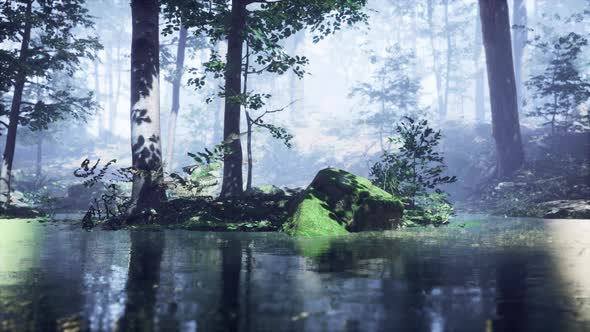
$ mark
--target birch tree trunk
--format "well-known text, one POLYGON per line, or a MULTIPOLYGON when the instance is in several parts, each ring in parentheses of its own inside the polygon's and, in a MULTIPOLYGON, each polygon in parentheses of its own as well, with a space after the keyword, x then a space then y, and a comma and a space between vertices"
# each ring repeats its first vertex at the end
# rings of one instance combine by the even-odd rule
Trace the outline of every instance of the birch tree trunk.
POLYGON ((131 104, 131 130, 132 164, 135 171, 133 180, 131 214, 139 212, 145 209, 157 206, 165 197, 165 190, 163 184, 163 176, 160 129, 159 88, 159 28, 158 23, 159 5, 157 0, 132 0, 131 4, 132 12, 131 78, 130 86, 131 104))

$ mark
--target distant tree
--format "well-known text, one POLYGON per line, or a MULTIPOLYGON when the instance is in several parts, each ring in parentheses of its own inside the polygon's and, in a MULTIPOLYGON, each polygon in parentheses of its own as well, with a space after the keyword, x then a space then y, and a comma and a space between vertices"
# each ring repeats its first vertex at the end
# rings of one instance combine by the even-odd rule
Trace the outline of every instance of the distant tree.
POLYGON ((70 76, 62 72, 54 73, 47 84, 51 86, 50 90, 38 82, 32 83, 25 88, 24 95, 28 96, 27 100, 23 100, 19 121, 20 128, 27 130, 19 133, 19 139, 30 145, 37 145, 37 156, 35 174, 37 184, 41 184, 43 179, 42 172, 43 167, 42 158, 44 142, 53 140, 64 127, 66 122, 73 123, 85 122, 98 108, 97 103, 92 99, 92 95, 82 88, 78 88, 77 95, 73 96, 69 95, 64 99, 55 96, 53 91, 71 91, 73 86, 81 85, 78 78, 70 76))
POLYGON ((184 67, 185 53, 188 31, 182 24, 179 29, 178 46, 177 44, 176 61, 175 68, 172 79, 172 105, 168 122, 168 134, 166 154, 165 160, 171 168, 172 165, 176 132, 176 124, 180 107, 180 90, 184 67))
POLYGON ((128 70, 129 53, 128 48, 130 44, 131 34, 128 28, 131 24, 131 13, 129 9, 129 1, 115 0, 103 0, 99 1, 87 1, 87 9, 92 13, 96 31, 100 31, 100 40, 104 47, 102 51, 97 53, 93 65, 93 88, 95 97, 103 111, 97 114, 99 143, 113 143, 115 138, 121 134, 117 129, 117 121, 121 112, 119 105, 127 84, 125 74, 128 70))
POLYGON ((378 111, 365 112, 367 123, 377 128, 381 147, 385 151, 384 138, 393 134, 394 128, 392 124, 406 116, 418 115, 413 113, 418 113, 418 93, 420 89, 420 80, 413 74, 415 70, 414 53, 403 49, 398 44, 387 49, 387 57, 380 59, 374 55, 370 57, 371 62, 376 63, 380 65, 369 82, 364 82, 357 85, 351 90, 351 96, 357 95, 366 98, 368 102, 379 107, 378 111))
POLYGON ((496 144, 496 154, 497 162, 496 175, 501 177, 508 176, 521 167, 524 161, 524 154, 521 139, 515 80, 511 46, 510 27, 507 0, 479 0, 479 4, 483 39, 486 58, 491 105, 493 134, 496 144))
POLYGON ((481 24, 481 20, 479 14, 476 14, 475 29, 473 49, 473 58, 475 70, 474 77, 475 84, 474 89, 475 118, 477 122, 483 122, 485 118, 484 90, 485 88, 485 66, 482 61, 481 56, 483 46, 481 24))
POLYGON ((551 41, 544 41, 537 39, 534 45, 542 50, 544 54, 548 54, 551 58, 545 69, 541 74, 533 76, 526 82, 526 86, 532 91, 532 97, 536 99, 535 110, 526 115, 537 117, 541 117, 546 120, 545 125, 550 125, 552 133, 559 129, 566 132, 575 125, 576 121, 587 130, 590 129, 590 118, 584 118, 576 109, 590 98, 590 80, 584 77, 580 71, 578 64, 579 57, 583 50, 588 44, 588 40, 577 33, 572 32, 551 41))
POLYGON ((1 170, 0 191, 3 200, 9 201, 11 187, 10 183, 16 144, 18 124, 44 127, 49 123, 63 117, 64 113, 76 112, 72 109, 90 107, 91 95, 80 97, 75 96, 76 88, 71 86, 59 90, 52 80, 59 72, 64 72, 71 76, 78 69, 81 58, 92 58, 94 53, 100 46, 97 39, 73 33, 76 29, 93 27, 83 0, 74 0, 66 2, 53 2, 30 0, 20 2, 10 1, 0 1, 4 21, 0 25, 0 41, 10 41, 14 45, 18 44, 18 49, 4 48, 0 51, 0 66, 1 72, 0 87, 5 91, 12 86, 12 95, 10 107, 1 107, 8 117, 6 141, 1 170), (35 85, 36 89, 41 89, 48 99, 34 101, 36 93, 24 95, 25 87, 35 85))
POLYGON ((131 71, 130 93, 131 101, 131 126, 132 166, 134 170, 130 213, 134 214, 156 206, 165 198, 165 189, 163 183, 163 173, 160 126, 159 65, 159 0, 134 0, 131 2, 132 18, 131 71))
POLYGON ((254 128, 259 128, 267 130, 275 138, 283 142, 287 148, 291 148, 291 141, 293 137, 285 128, 266 122, 265 117, 270 114, 284 111, 287 107, 279 109, 265 111, 258 115, 252 115, 252 112, 260 109, 263 105, 250 104, 250 108, 245 110, 247 125, 247 159, 248 167, 246 187, 246 191, 252 190, 253 163, 252 144, 252 136, 254 128))
POLYGON ((523 92, 524 88, 523 71, 523 63, 524 53, 528 37, 526 0, 513 0, 512 27, 513 31, 512 44, 514 63, 515 81, 517 92, 517 105, 521 111, 523 104, 523 92))
MULTIPOLYGON (((209 63, 209 69, 224 77, 225 81, 222 95, 225 99, 224 140, 232 151, 224 160, 223 176, 221 196, 226 197, 240 195, 243 190, 242 163, 243 158, 240 135, 240 122, 242 101, 242 79, 245 41, 248 41, 256 63, 259 67, 256 73, 268 72, 282 74, 291 69, 299 73, 303 72, 302 66, 308 62, 306 58, 288 55, 278 42, 306 28, 316 33, 313 41, 318 41, 325 36, 341 29, 342 25, 350 25, 366 19, 366 15, 361 11, 367 0, 332 0, 328 1, 310 0, 284 1, 242 0, 213 0, 205 1, 183 0, 166 0, 166 8, 170 22, 169 29, 180 22, 179 16, 187 27, 196 27, 195 32, 204 32, 215 41, 227 38, 228 48, 225 64, 215 55, 209 63)), ((202 79, 192 80, 198 86, 202 84, 202 79)))

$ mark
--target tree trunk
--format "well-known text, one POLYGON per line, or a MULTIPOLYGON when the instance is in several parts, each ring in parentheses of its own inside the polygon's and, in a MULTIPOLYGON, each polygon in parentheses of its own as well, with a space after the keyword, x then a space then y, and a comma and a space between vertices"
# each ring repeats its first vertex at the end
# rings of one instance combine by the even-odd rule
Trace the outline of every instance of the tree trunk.
MULTIPOLYGON (((251 191, 252 187, 252 175, 253 171, 252 152, 252 126, 254 122, 250 115, 248 111, 248 107, 245 105, 245 111, 247 127, 247 164, 248 162, 247 177, 246 192, 251 191)), ((245 63, 243 77, 243 95, 247 95, 248 91, 248 74, 250 66, 250 50, 248 42, 246 40, 246 48, 245 63)))
POLYGON ((445 79, 444 102, 443 107, 440 111, 440 118, 445 119, 447 115, 448 107, 449 93, 449 89, 451 70, 452 49, 451 34, 449 26, 449 0, 445 0, 444 5, 444 13, 445 31, 447 48, 446 53, 446 68, 445 79))
POLYGON ((93 63, 94 67, 94 93, 95 99, 99 107, 97 117, 98 127, 97 132, 98 130, 98 138, 101 139, 104 137, 104 109, 102 109, 101 104, 100 84, 99 71, 99 61, 98 54, 96 54, 96 58, 93 63))
POLYGON ((246 110, 247 126, 247 154, 248 170, 247 175, 246 192, 247 192, 251 191, 252 187, 252 170, 253 166, 252 151, 252 121, 253 121, 248 112, 246 110))
MULTIPOLYGON (((221 98, 215 98, 214 102, 212 106, 213 110, 213 145, 219 145, 223 140, 223 122, 224 104, 221 98)), ((218 41, 217 48, 218 54, 224 54, 225 50, 223 41, 218 41)))
POLYGON ((511 47, 509 13, 506 0, 479 0, 480 13, 482 26, 482 33, 486 57, 492 116, 493 135, 496 142, 497 162, 496 175, 500 177, 508 176, 521 167, 524 161, 524 156, 521 139, 514 72, 511 47))
POLYGON ((122 73, 121 66, 121 47, 119 39, 117 42, 116 60, 117 82, 114 99, 114 107, 112 117, 113 123, 112 127, 115 132, 111 134, 114 138, 116 135, 116 131, 115 127, 118 110, 119 101, 121 93, 121 71, 122 73))
POLYGON ((106 77, 108 89, 107 93, 108 113, 108 134, 104 136, 109 142, 114 134, 114 131, 116 107, 114 99, 114 92, 113 65, 113 49, 112 44, 107 47, 105 47, 106 59, 107 64, 106 69, 106 77))
POLYGON ((10 205, 11 178, 11 174, 15 151, 19 115, 21 106, 23 92, 27 74, 27 66, 26 66, 28 55, 32 24, 31 20, 32 6, 32 0, 27 1, 25 16, 26 21, 23 32, 19 57, 19 67, 16 76, 7 132, 5 147, 0 174, 0 201, 4 201, 10 205))
POLYGON ((225 78, 225 101, 224 124, 224 141, 228 146, 230 152, 225 156, 224 161, 221 197, 240 196, 243 191, 242 160, 243 160, 240 136, 240 127, 241 105, 237 100, 241 92, 241 82, 244 33, 246 22, 246 0, 232 0, 231 18, 230 23, 231 24, 228 36, 228 45, 227 60, 225 78))
POLYGON ((427 19, 429 27, 429 35, 430 39, 431 49, 433 60, 433 69, 435 76, 437 96, 437 102, 438 110, 439 114, 443 113, 445 107, 444 102, 442 90, 442 77, 439 66, 438 61, 438 56, 436 52, 435 38, 434 33, 434 29, 435 29, 433 20, 434 10, 434 5, 433 0, 427 0, 427 19))
POLYGON ((523 84, 523 68, 522 70, 524 52, 528 36, 526 27, 527 23, 527 19, 526 0, 514 0, 513 9, 513 16, 512 24, 516 26, 513 30, 513 38, 512 42, 514 63, 515 79, 517 94, 517 104, 520 112, 518 113, 522 114, 524 85, 523 84))
POLYGON ((483 63, 481 60, 482 52, 482 47, 481 22, 479 14, 476 17, 475 29, 474 54, 474 65, 476 69, 475 74, 475 89, 474 93, 475 113, 475 118, 478 123, 484 122, 485 118, 484 91, 484 70, 483 63))
POLYGON ((172 87, 172 106, 169 119, 168 130, 167 148, 166 151, 167 155, 165 159, 169 168, 171 169, 173 164, 173 160, 175 140, 177 119, 180 106, 180 90, 182 77, 184 66, 185 53, 187 37, 187 29, 181 25, 179 33, 179 39, 177 49, 177 53, 175 75, 172 87))
POLYGON ((162 155, 161 150, 159 96, 159 28, 158 23, 159 5, 157 0, 131 0, 132 14, 131 76, 130 88, 131 103, 131 130, 132 162, 135 172, 133 180, 131 214, 145 209, 157 206, 165 197, 165 191, 163 185, 162 155))
POLYGON ((43 140, 43 135, 41 131, 37 132, 37 138, 36 165, 36 171, 35 171, 38 187, 41 183, 42 177, 42 162, 43 140))

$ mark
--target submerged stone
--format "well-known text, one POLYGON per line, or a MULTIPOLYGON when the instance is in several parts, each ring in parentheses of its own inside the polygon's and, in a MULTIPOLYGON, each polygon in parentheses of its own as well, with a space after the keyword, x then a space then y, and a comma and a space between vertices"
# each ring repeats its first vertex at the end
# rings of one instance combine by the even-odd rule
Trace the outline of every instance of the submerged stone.
POLYGON ((319 172, 307 189, 296 198, 291 205, 291 214, 289 223, 285 227, 287 233, 294 236, 309 236, 342 235, 351 232, 392 229, 400 225, 403 213, 403 205, 400 199, 395 197, 372 184, 369 180, 339 169, 327 168, 319 172))
POLYGON ((563 200, 544 202, 539 205, 544 209, 544 213, 543 218, 556 219, 564 218, 569 219, 590 219, 590 200, 582 200, 563 200))

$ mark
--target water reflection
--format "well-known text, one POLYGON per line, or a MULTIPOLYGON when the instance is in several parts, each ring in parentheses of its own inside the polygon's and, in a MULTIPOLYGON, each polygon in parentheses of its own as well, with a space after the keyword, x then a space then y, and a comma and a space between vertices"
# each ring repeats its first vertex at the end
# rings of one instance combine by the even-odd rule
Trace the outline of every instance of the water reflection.
POLYGON ((117 330, 124 331, 153 331, 155 322, 156 312, 156 298, 160 282, 160 269, 164 248, 164 234, 161 232, 132 232, 130 235, 131 247, 127 281, 126 288, 126 301, 124 313, 117 325, 117 330))
POLYGON ((60 330, 75 328, 97 331, 149 331, 154 330, 177 331, 558 331, 585 331, 590 324, 590 285, 587 278, 590 222, 493 219, 472 228, 421 229, 381 234, 361 234, 349 237, 313 240, 296 240, 276 234, 234 234, 173 231, 159 232, 85 232, 64 226, 0 222, 0 330, 60 330))
POLYGON ((228 239, 226 243, 221 246, 221 299, 219 305, 220 320, 218 326, 218 330, 223 331, 237 331, 240 323, 240 280, 242 261, 242 250, 240 241, 232 237, 228 239))

